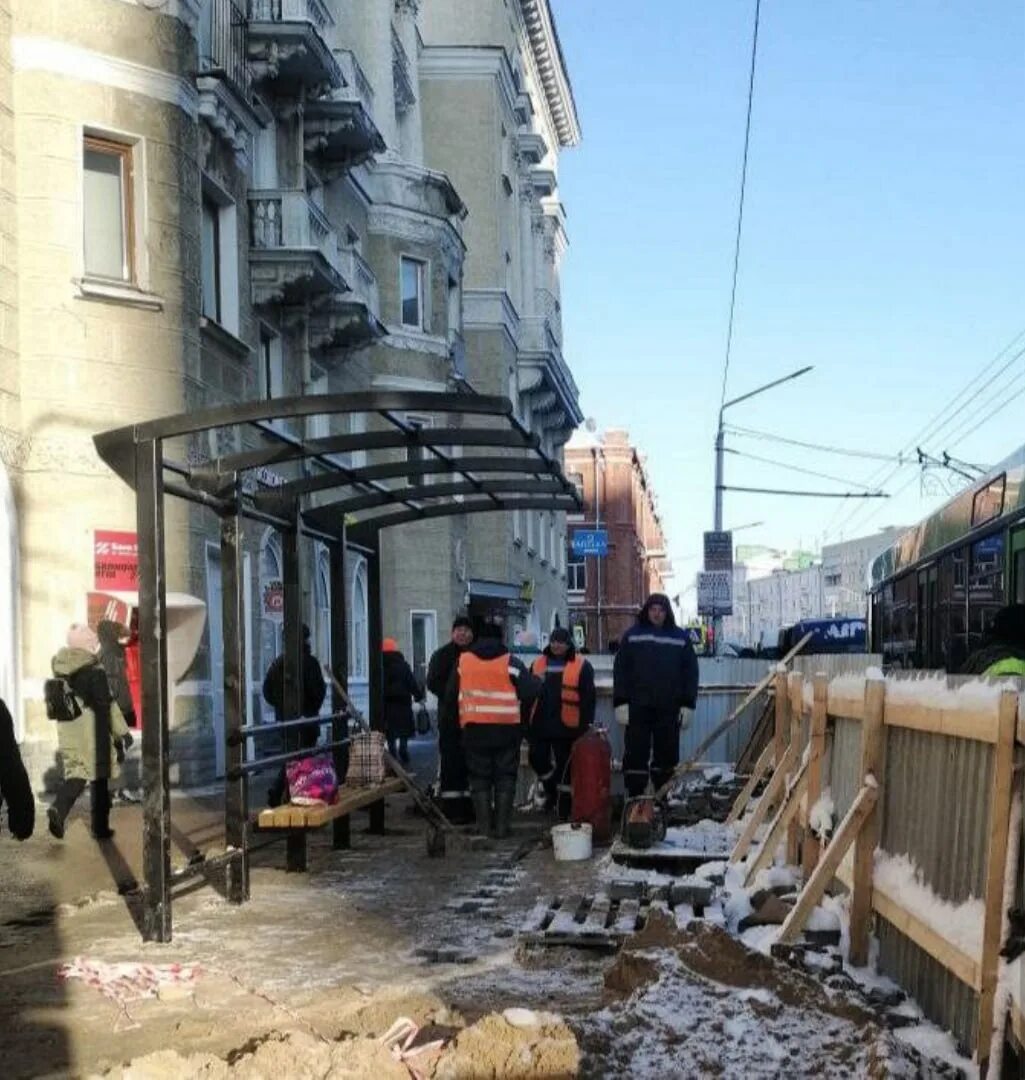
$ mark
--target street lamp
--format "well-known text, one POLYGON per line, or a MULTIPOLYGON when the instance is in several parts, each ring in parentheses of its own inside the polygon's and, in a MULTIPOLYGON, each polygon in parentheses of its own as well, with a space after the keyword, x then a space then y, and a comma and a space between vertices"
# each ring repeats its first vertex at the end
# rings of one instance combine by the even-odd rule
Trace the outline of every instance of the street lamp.
MULTIPOLYGON (((718 532, 722 531, 724 476, 724 445, 723 416, 726 409, 771 389, 800 377, 812 370, 814 365, 809 365, 763 385, 755 389, 723 403, 720 408, 715 446, 715 488, 714 511, 714 529, 718 532)), ((718 653, 722 617, 717 615, 713 619, 715 649, 718 653)))

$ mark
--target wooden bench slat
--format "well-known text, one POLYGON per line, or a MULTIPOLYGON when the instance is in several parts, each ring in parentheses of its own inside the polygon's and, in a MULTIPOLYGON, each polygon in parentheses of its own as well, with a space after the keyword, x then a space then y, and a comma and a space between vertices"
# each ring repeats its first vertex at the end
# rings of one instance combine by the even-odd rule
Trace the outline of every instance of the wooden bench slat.
POLYGON ((335 819, 378 801, 386 796, 401 793, 406 785, 399 779, 393 778, 381 784, 356 787, 343 786, 340 790, 338 802, 328 805, 304 806, 285 804, 277 808, 268 808, 261 811, 256 819, 259 829, 304 829, 317 828, 335 819))

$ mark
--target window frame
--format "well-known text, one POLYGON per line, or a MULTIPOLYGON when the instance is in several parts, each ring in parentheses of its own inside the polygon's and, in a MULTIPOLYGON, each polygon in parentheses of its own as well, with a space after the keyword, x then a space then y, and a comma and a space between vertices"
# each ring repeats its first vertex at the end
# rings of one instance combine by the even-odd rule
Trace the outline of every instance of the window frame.
POLYGON ((973 529, 984 525, 999 518, 1003 513, 1006 496, 1006 472, 1001 474, 973 493, 971 511, 971 525, 973 529), (984 505, 986 499, 995 489, 999 489, 999 499, 994 508, 983 517, 977 513, 981 501, 984 505))
POLYGON ((136 182, 135 141, 128 142, 111 135, 102 135, 85 129, 82 134, 81 151, 82 183, 81 187, 82 229, 82 255, 83 279, 107 285, 139 287, 140 277, 140 262, 136 248, 137 229, 136 224, 136 182), (122 259, 124 275, 117 277, 91 271, 87 263, 85 231, 88 213, 85 194, 86 152, 116 156, 121 164, 121 202, 120 211, 122 230, 122 259))
POLYGON ((223 326, 223 300, 221 263, 222 259, 221 208, 208 191, 204 189, 201 194, 201 249, 200 266, 201 288, 201 315, 216 322, 219 326, 223 326), (215 312, 206 311, 207 291, 208 283, 203 272, 205 260, 203 251, 208 212, 213 226, 213 297, 215 312))
POLYGON ((421 332, 425 332, 428 325, 426 316, 428 303, 428 261, 412 255, 400 254, 399 261, 399 324, 403 329, 421 332), (407 322, 405 316, 405 267, 407 263, 416 267, 417 273, 417 296, 418 310, 416 322, 407 322))
POLYGON ((565 573, 567 585, 567 593, 582 595, 586 593, 587 585, 587 556, 574 557, 571 547, 571 541, 568 537, 563 549, 564 553, 565 573))

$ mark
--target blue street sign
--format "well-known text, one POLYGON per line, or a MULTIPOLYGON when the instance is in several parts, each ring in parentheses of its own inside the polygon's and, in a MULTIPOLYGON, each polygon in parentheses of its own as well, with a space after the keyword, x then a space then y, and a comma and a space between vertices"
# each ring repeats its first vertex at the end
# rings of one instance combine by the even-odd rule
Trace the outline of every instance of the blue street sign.
POLYGON ((602 529, 594 530, 578 530, 573 533, 572 540, 572 549, 574 556, 583 557, 591 556, 603 558, 608 556, 608 532, 602 529))

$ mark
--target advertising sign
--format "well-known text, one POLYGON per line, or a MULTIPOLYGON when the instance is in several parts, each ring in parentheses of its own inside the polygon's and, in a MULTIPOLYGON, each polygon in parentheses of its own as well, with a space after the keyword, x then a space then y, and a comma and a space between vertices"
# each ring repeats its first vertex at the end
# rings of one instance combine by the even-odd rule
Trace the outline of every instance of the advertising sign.
POLYGON ((608 535, 607 530, 601 529, 593 530, 576 530, 572 537, 572 551, 577 558, 590 556, 603 558, 608 556, 608 535))
POLYGON ((733 550, 732 533, 728 531, 709 531, 704 533, 704 571, 733 571, 733 550))
POLYGON ((94 534, 94 587, 96 591, 112 592, 136 592, 138 585, 138 545, 136 533, 104 530, 96 530, 94 534))
POLYGON ((733 576, 732 571, 704 571, 697 574, 697 599, 699 616, 724 616, 732 614, 732 586, 733 576))
POLYGON ((284 590, 282 581, 270 581, 263 588, 263 607, 264 615, 273 618, 282 618, 284 609, 284 590))

